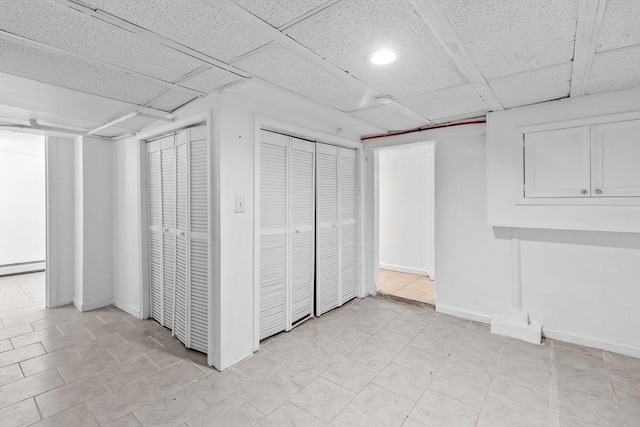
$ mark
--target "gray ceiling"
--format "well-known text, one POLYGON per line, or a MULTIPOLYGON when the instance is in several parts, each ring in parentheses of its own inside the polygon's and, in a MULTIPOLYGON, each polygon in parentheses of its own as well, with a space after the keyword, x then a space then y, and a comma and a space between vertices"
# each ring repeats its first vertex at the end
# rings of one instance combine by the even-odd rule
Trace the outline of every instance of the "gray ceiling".
POLYGON ((632 87, 640 86, 640 0, 234 0, 0 0, 0 72, 168 112, 209 93, 254 77, 342 111, 387 130, 399 130, 481 116, 488 111, 632 87), (395 63, 375 67, 366 57, 378 47, 392 47, 399 55, 395 63), (374 98, 389 94, 395 101, 380 106, 374 98))

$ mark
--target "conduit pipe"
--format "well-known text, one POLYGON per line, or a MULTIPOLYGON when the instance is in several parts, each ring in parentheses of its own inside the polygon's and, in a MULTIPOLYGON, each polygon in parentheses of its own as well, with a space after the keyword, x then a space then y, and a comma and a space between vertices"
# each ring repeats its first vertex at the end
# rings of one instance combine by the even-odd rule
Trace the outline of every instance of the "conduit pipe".
POLYGON ((169 117, 165 117, 148 114, 137 111, 135 111, 119 118, 115 119, 87 132, 87 135, 93 135, 98 132, 107 128, 115 126, 115 125, 136 117, 145 117, 163 121, 171 122, 175 119, 169 117))
POLYGON ((373 135, 361 137, 361 141, 365 141, 375 139, 394 136, 402 135, 436 129, 449 127, 453 127, 465 125, 478 124, 485 124, 487 120, 474 120, 472 121, 467 121, 463 122, 451 123, 429 126, 424 126, 417 128, 409 130, 403 131, 391 132, 384 134, 373 135))

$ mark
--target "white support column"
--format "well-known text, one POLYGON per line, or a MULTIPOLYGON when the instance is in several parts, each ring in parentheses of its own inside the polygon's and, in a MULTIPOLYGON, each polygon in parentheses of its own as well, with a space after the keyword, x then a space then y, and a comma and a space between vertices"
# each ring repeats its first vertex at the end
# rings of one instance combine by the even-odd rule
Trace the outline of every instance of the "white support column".
POLYGON ((496 334, 503 335, 522 340, 531 343, 540 344, 542 336, 541 325, 536 323, 531 323, 527 312, 523 311, 522 304, 521 254, 520 241, 517 229, 514 229, 511 241, 511 257, 512 263, 511 276, 511 302, 510 306, 506 308, 504 313, 495 315, 491 323, 491 332, 496 334))

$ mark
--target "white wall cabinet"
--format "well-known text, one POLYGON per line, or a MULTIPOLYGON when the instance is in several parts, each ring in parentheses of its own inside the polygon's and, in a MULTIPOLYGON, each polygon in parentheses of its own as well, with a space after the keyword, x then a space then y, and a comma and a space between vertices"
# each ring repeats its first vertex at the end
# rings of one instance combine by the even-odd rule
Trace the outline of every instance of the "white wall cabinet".
POLYGON ((317 143, 317 152, 318 205, 317 214, 317 251, 316 260, 317 266, 316 289, 316 314, 320 315, 356 297, 357 271, 357 222, 356 177, 357 171, 355 150, 317 143))
POLYGON ((147 142, 147 169, 150 302, 151 317, 167 328, 172 329, 174 335, 188 347, 203 352, 208 353, 208 279, 209 273, 208 222, 208 155, 206 126, 196 126, 162 138, 147 142))
POLYGON ((584 198, 635 197, 640 196, 640 120, 632 120, 618 122, 524 133, 524 198, 584 198))
POLYGON ((260 339, 291 329, 298 322, 313 315, 314 263, 315 239, 315 143, 273 132, 261 130, 260 162, 260 334, 260 339))

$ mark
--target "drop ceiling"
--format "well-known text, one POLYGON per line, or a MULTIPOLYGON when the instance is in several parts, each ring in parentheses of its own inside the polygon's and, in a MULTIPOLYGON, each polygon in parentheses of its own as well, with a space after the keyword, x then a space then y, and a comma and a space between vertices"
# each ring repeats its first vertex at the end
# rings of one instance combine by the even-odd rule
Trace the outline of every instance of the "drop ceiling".
MULTIPOLYGON (((0 5, 0 73, 81 94, 94 95, 119 104, 117 110, 142 111, 166 115, 207 94, 245 84, 247 80, 292 93, 365 122, 382 131, 394 131, 484 116, 487 112, 558 99, 640 86, 640 1, 634 0, 237 0, 1 0, 0 5), (398 55, 396 62, 383 66, 372 65, 366 57, 377 48, 393 49, 398 55), (375 100, 383 95, 392 101, 382 104, 375 100)), ((14 98, 1 96, 0 109, 3 115, 18 111, 23 119, 29 105, 11 105, 14 98)), ((102 117, 76 117, 82 125, 95 126, 115 118, 112 112, 102 117)))

